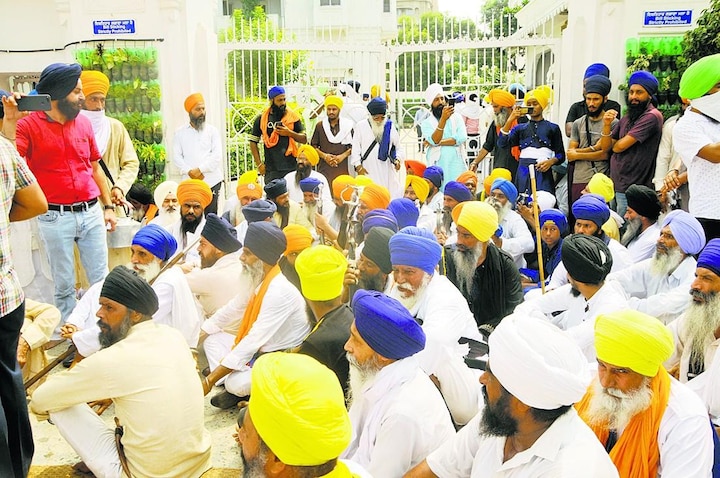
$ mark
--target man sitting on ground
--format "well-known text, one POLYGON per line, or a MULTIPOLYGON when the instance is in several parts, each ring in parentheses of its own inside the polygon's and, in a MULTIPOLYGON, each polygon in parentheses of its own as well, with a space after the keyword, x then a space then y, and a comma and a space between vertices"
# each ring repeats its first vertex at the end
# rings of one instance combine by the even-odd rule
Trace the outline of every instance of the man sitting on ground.
POLYGON ((163 227, 167 227, 176 222, 180 221, 180 209, 177 194, 178 184, 173 181, 165 181, 157 186, 153 194, 155 204, 158 205, 158 214, 155 218, 148 222, 148 224, 156 224, 163 227))
MULTIPOLYGON (((176 240, 179 249, 177 253, 182 253, 185 249, 199 241, 200 235, 205 223, 205 208, 212 202, 213 194, 210 188, 202 179, 186 179, 179 184, 177 190, 177 197, 180 207, 180 220, 166 227, 176 240)), ((185 255, 184 262, 200 263, 196 247, 192 247, 185 255)))
POLYGON ((532 252, 534 248, 534 241, 531 233, 522 217, 514 210, 518 197, 518 191, 513 183, 505 179, 496 179, 491 186, 491 195, 486 201, 497 211, 501 232, 500 236, 493 234, 493 241, 495 245, 511 255, 517 268, 525 267, 526 263, 523 254, 532 252))
POLYGON ((627 209, 624 216, 627 226, 620 243, 627 248, 633 263, 652 257, 656 242, 660 234, 660 227, 657 221, 662 210, 662 206, 654 190, 645 186, 632 184, 626 191, 627 209))

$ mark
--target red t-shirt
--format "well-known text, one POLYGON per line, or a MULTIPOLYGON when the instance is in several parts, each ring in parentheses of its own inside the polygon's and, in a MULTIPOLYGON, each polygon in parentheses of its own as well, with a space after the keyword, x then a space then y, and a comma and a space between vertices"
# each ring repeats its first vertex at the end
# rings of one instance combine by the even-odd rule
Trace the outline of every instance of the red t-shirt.
POLYGON ((92 126, 88 119, 81 115, 63 124, 58 123, 49 118, 44 112, 36 111, 18 121, 17 125, 16 140, 17 149, 21 156, 25 157, 29 167, 35 176, 49 203, 54 204, 69 204, 96 199, 100 194, 100 190, 93 178, 93 170, 91 162, 99 160, 101 156, 95 142, 92 126))

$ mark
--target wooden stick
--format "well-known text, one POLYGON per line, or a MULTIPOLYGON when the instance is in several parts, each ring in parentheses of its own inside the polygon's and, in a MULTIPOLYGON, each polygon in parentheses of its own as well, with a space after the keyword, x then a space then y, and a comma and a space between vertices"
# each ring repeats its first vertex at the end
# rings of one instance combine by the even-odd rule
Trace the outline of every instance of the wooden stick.
POLYGON ((531 182, 531 189, 533 201, 533 211, 536 235, 536 247, 537 251, 540 282, 542 294, 545 294, 545 281, 544 266, 542 252, 541 230, 539 220, 539 210, 537 194, 537 188, 535 170, 535 165, 529 165, 529 170, 531 182))
POLYGON ((67 358, 74 352, 76 351, 75 345, 71 342, 67 350, 57 357, 51 362, 36 374, 28 379, 24 384, 25 391, 29 388, 67 358))

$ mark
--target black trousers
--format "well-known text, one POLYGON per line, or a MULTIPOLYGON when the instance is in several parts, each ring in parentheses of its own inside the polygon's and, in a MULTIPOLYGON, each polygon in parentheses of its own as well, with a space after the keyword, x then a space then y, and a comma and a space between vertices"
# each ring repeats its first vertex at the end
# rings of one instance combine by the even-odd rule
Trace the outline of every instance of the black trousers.
POLYGON ((222 181, 211 187, 212 195, 212 200, 210 204, 204 209, 204 214, 213 213, 217 214, 218 204, 218 197, 220 189, 222 185, 222 181))

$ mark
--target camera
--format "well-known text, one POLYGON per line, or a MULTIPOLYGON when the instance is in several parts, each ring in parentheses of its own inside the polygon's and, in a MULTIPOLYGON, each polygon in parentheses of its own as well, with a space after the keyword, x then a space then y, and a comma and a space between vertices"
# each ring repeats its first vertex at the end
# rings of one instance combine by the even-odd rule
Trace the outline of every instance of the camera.
POLYGON ((529 206, 530 205, 532 201, 531 202, 530 194, 524 193, 518 193, 518 198, 516 202, 517 205, 529 206))
POLYGON ((449 106, 455 106, 457 99, 454 95, 447 95, 445 96, 446 104, 449 106))
POLYGON ((525 115, 529 114, 533 114, 534 108, 532 107, 520 107, 519 110, 521 114, 525 114, 525 115))

